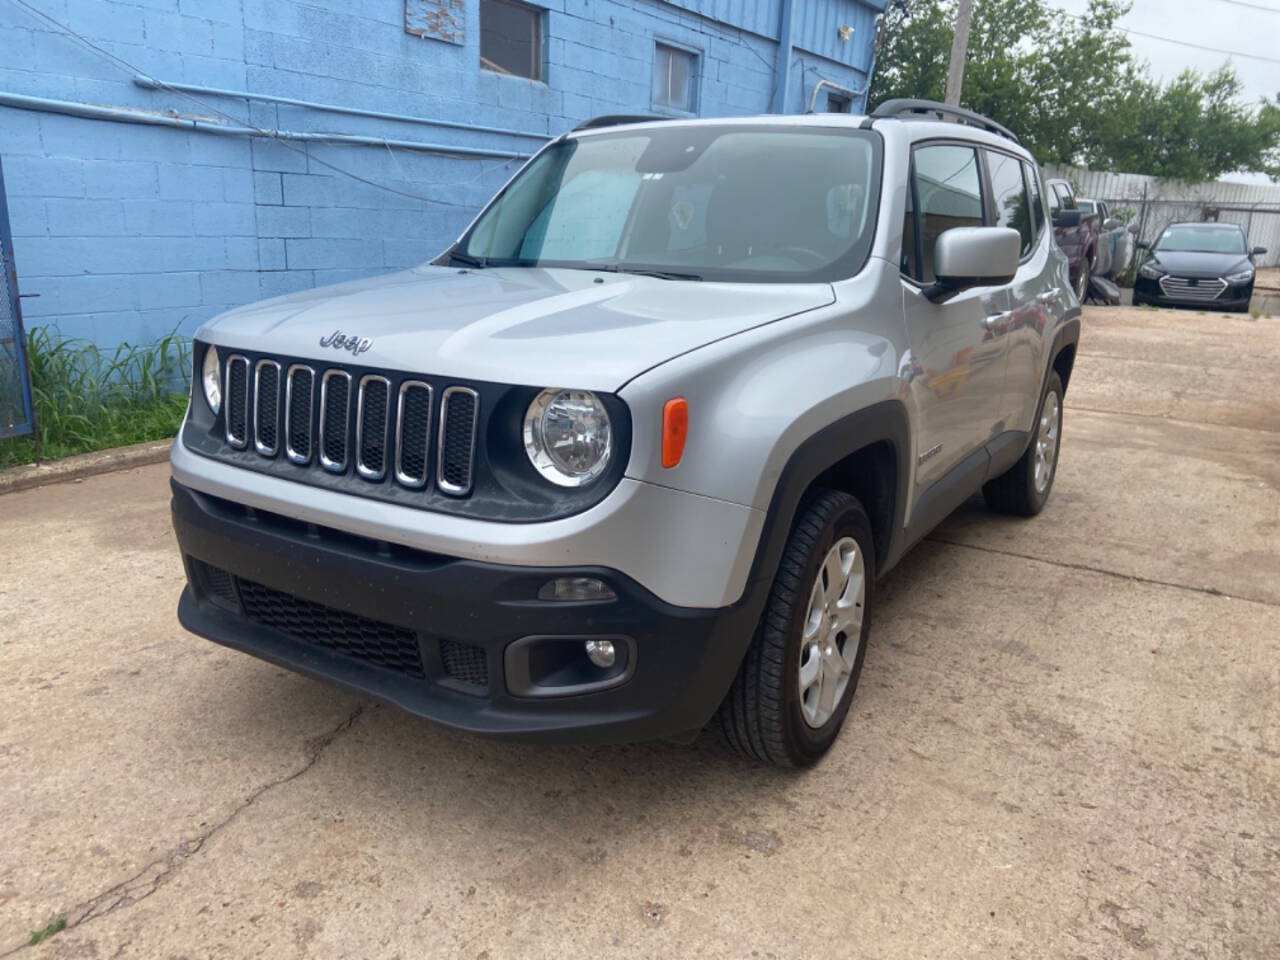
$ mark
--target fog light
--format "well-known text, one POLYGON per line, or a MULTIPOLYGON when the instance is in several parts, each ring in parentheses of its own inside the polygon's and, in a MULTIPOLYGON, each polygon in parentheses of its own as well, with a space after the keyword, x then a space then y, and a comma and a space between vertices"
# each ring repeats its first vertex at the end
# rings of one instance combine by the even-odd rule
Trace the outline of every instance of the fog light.
POLYGON ((599 579, 588 577, 565 577, 546 582, 538 591, 538 599, 556 601, 586 601, 615 599, 615 592, 599 579))
POLYGON ((616 659, 616 650, 613 642, 609 640, 587 640, 584 646, 588 657, 595 666, 604 669, 612 667, 616 659))

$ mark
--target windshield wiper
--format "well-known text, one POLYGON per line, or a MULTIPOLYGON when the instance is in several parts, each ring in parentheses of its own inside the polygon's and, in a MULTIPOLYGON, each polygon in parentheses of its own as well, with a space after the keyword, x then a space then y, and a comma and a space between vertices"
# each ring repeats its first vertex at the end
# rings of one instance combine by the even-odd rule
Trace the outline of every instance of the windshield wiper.
POLYGON ((697 274, 639 267, 630 267, 622 266, 616 263, 595 263, 587 261, 577 269, 595 270, 605 272, 624 273, 670 280, 701 281, 703 277, 697 274))
POLYGON ((457 262, 473 268, 484 269, 487 265, 486 259, 478 258, 452 250, 447 254, 451 264, 457 262))

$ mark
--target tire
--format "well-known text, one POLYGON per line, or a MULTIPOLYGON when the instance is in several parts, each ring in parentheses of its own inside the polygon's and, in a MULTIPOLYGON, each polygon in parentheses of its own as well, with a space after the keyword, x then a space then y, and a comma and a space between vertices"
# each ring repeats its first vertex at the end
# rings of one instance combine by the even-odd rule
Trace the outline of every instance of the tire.
POLYGON ((1084 303, 1089 294, 1089 283, 1091 272, 1091 259, 1087 254, 1083 259, 1081 264, 1078 284, 1076 292, 1078 301, 1082 304, 1084 303))
POLYGON ((983 485, 983 495, 989 507, 999 512, 1022 516, 1034 516, 1042 510, 1048 500, 1056 475, 1062 430, 1063 388, 1058 374, 1051 371, 1033 426, 1033 435, 1027 449, 1010 470, 983 485), (1037 474, 1038 463, 1047 471, 1037 474))
POLYGON ((876 560, 870 522, 859 501, 847 494, 830 490, 821 492, 800 511, 790 533, 757 630, 718 715, 729 746, 745 756, 782 767, 805 767, 817 761, 830 747, 840 732, 860 677, 872 615, 876 560), (829 587, 832 576, 844 578, 846 586, 829 587), (810 686, 802 692, 801 683, 807 676, 810 686), (856 580, 860 560, 861 582, 856 580))

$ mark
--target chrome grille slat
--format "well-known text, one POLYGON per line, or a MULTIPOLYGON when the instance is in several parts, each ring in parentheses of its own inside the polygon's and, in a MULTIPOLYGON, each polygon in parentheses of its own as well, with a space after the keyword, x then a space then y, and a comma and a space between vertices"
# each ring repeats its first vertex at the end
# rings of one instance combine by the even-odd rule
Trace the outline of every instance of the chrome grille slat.
POLYGON ((406 380, 399 387, 396 416, 395 447, 395 478, 401 485, 413 489, 423 488, 426 484, 429 474, 429 462, 428 457, 431 429, 431 415, 433 394, 432 387, 423 381, 406 380))
POLYGON ((280 378, 280 364, 269 359, 260 359, 255 367, 253 396, 254 448, 262 456, 273 458, 277 455, 279 448, 280 378))
POLYGON ((350 395, 351 375, 344 370, 330 369, 325 372, 321 380, 319 426, 319 459, 322 466, 331 472, 340 473, 346 470, 348 462, 348 452, 347 448, 350 416, 350 395))
POLYGON ((451 386, 443 390, 440 406, 440 420, 437 459, 437 486, 443 492, 453 496, 464 496, 470 492, 473 480, 475 447, 479 408, 479 395, 469 387, 451 386))
POLYGON ((287 458, 295 464, 306 465, 311 461, 312 449, 315 373, 312 368, 304 364, 292 364, 286 374, 285 405, 285 450, 287 458))
POLYGON ((373 481, 381 481, 386 477, 388 454, 387 447, 390 407, 390 382, 386 377, 371 374, 362 377, 359 384, 356 419, 356 471, 363 478, 373 481))
POLYGON ((1222 278, 1199 278, 1193 286, 1190 279, 1170 276, 1160 278, 1160 286, 1165 296, 1172 298, 1207 302, 1217 299, 1228 288, 1228 284, 1222 278))
POLYGON ((222 429, 227 446, 272 460, 279 458, 299 467, 336 475, 357 476, 372 484, 384 484, 414 491, 432 491, 458 498, 471 496, 475 486, 481 395, 470 386, 433 382, 397 372, 312 366, 309 362, 259 355, 232 354, 225 359, 222 429))
POLYGON ((245 356, 237 354, 228 357, 225 378, 226 382, 224 402, 225 424, 225 436, 227 443, 236 449, 244 449, 248 446, 250 390, 249 361, 245 356))

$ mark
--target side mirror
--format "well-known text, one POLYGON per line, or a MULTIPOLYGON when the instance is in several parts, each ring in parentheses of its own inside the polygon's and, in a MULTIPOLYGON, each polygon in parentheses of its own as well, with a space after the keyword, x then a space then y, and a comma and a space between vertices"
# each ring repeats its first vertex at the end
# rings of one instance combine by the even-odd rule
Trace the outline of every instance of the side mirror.
POLYGON ((1070 228, 1079 226, 1081 222, 1081 213, 1079 209, 1061 209, 1053 219, 1053 226, 1056 228, 1070 228))
POLYGON ((1117 219, 1113 217, 1103 221, 1103 230, 1110 231, 1120 228, 1123 224, 1117 219))
POLYGON ((1268 253, 1267 247, 1257 246, 1252 249, 1250 256, 1262 256, 1268 253))
POLYGON ((1128 232, 1137 237, 1140 231, 1138 224, 1131 224, 1128 228, 1128 232))
POLYGON ((1000 227, 956 227, 943 232, 936 241, 934 263, 936 281, 922 292, 931 302, 940 303, 971 287, 998 286, 1013 282, 1021 255, 1022 239, 1017 230, 1000 227))

